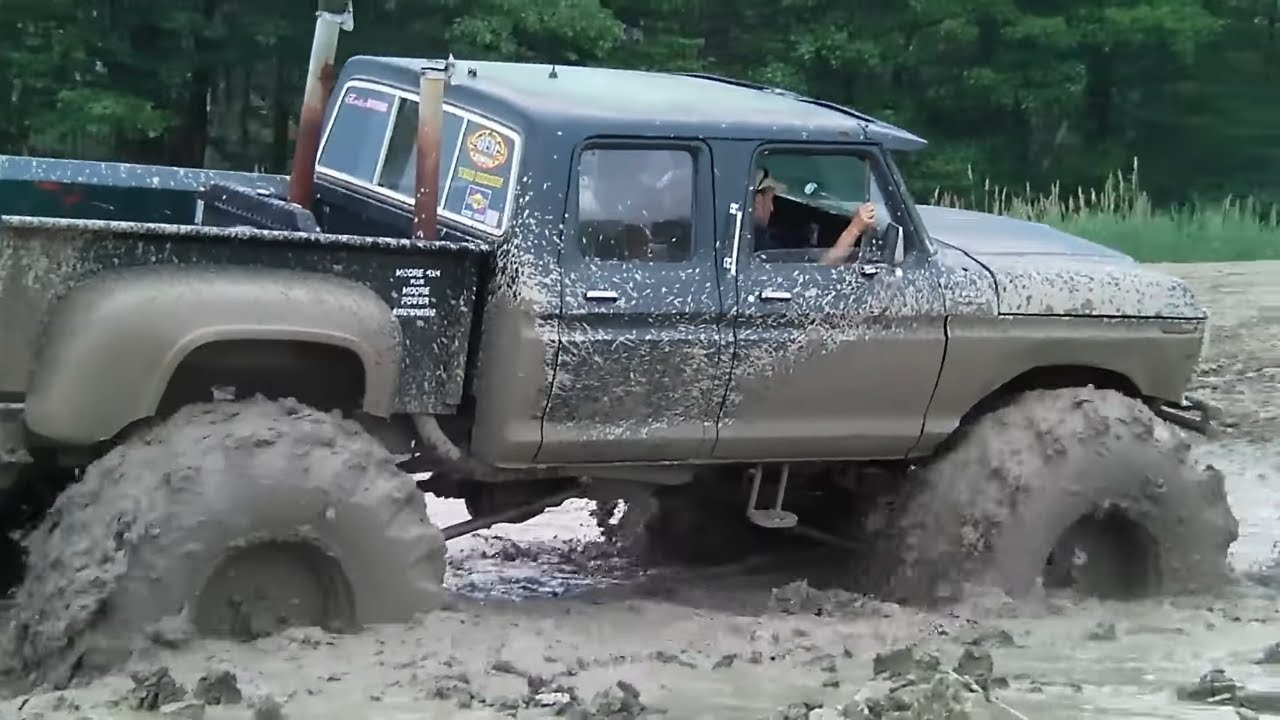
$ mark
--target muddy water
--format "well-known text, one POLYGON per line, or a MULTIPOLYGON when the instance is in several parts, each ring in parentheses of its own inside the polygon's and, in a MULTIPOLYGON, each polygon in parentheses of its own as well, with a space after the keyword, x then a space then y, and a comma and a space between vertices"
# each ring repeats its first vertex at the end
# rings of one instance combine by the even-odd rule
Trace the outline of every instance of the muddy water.
MULTIPOLYGON (((305 630, 247 645, 205 642, 179 650, 154 650, 134 663, 139 669, 165 664, 188 689, 208 669, 233 668, 248 701, 270 694, 292 718, 512 718, 496 708, 526 691, 527 681, 510 670, 554 678, 586 696, 621 679, 634 684, 646 705, 667 710, 667 718, 756 718, 795 701, 851 700, 870 677, 872 656, 882 650, 915 641, 936 650, 949 666, 967 641, 993 629, 1009 632, 1014 644, 990 644, 997 674, 1010 680, 998 698, 1027 718, 1232 718, 1232 710, 1177 702, 1172 689, 1216 665, 1253 689, 1280 689, 1280 666, 1253 664, 1265 646, 1280 640, 1280 591, 1241 581, 1213 596, 1132 603, 1107 603, 1040 596, 1016 602, 981 594, 948 612, 928 614, 834 594, 817 596, 826 602, 823 615, 767 613, 771 589, 796 579, 785 556, 730 572, 683 574, 657 572, 645 576, 601 550, 586 501, 572 501, 522 526, 505 526, 451 542, 448 584, 459 594, 454 607, 406 626, 384 627, 346 638, 305 630), (1095 632, 1102 623, 1114 624, 1115 634, 1095 632)), ((1167 266, 1189 280, 1213 314, 1214 334, 1194 389, 1222 407, 1224 434, 1196 449, 1200 459, 1223 468, 1242 533, 1231 555, 1237 571, 1279 578, 1268 570, 1280 528, 1280 281, 1280 263, 1167 266)), ((122 674, 73 690, 0 703, 0 718, 138 718, 110 705, 132 684, 122 674)), ((455 501, 429 499, 432 518, 444 525, 466 516, 455 501)), ((250 717, 246 705, 207 708, 209 719, 250 717)), ((521 709, 517 717, 550 717, 548 710, 521 709)))

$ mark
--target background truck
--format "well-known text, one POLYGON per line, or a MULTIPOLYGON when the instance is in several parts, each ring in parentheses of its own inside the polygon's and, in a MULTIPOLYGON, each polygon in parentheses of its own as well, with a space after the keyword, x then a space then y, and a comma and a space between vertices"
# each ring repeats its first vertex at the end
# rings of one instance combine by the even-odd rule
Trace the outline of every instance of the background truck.
POLYGON ((297 622, 339 628, 406 619, 441 603, 445 538, 534 514, 571 496, 628 497, 640 546, 665 560, 709 560, 784 529, 849 549, 848 581, 890 598, 921 602, 949 598, 962 582, 991 582, 1016 595, 1038 583, 1116 597, 1191 590, 1221 583, 1237 528, 1217 473, 1192 467, 1179 425, 1204 431, 1207 419, 1183 394, 1204 342, 1206 314, 1182 283, 1080 239, 1029 223, 914 204, 894 156, 925 146, 915 135, 852 110, 772 88, 710 76, 508 63, 357 57, 331 70, 341 16, 320 15, 291 177, 0 156, 0 523, 15 536, 4 567, 14 602, 10 656, 18 669, 49 680, 114 664, 156 623, 184 622, 203 634, 254 637, 297 622), (426 517, 421 491, 466 499, 473 520, 439 531, 426 517), (877 213, 847 263, 818 263, 866 201, 877 213), (783 245, 756 249, 766 233, 783 245))

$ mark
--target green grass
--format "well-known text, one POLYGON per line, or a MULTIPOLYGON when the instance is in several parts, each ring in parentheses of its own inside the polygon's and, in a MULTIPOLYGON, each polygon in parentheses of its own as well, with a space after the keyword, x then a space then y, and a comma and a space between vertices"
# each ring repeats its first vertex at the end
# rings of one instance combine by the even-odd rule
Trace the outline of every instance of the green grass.
POLYGON ((1230 197, 1217 204, 1191 204, 1174 208, 1156 208, 1138 184, 1137 161, 1128 177, 1118 172, 1109 178, 1101 190, 1080 190, 1064 193, 1056 184, 1048 194, 1033 195, 1028 186, 1021 195, 986 182, 968 196, 935 192, 932 204, 977 210, 1041 222, 1118 250, 1145 262, 1202 262, 1280 259, 1280 207, 1263 210, 1254 200, 1230 197))

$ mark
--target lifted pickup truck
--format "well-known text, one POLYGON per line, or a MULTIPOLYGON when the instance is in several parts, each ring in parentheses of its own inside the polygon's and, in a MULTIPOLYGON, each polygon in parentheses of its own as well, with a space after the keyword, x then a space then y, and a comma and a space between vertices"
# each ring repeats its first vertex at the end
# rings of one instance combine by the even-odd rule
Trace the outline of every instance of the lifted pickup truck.
POLYGON ((255 636, 292 622, 342 627, 404 619, 441 603, 445 537, 531 515, 570 496, 655 500, 636 527, 656 558, 709 559, 746 536, 788 530, 851 547, 850 579, 891 598, 921 602, 950 597, 963 582, 990 582, 1016 595, 1043 584, 1124 597, 1220 584, 1237 527, 1216 471, 1193 467, 1179 426, 1205 429, 1184 392, 1205 338, 1206 314, 1183 284, 1118 254, 1037 224, 914 204, 894 156, 924 147, 918 136, 849 109, 784 91, 718 77, 529 64, 353 57, 327 86, 323 46, 306 96, 294 175, 283 177, 0 156, 0 521, 24 538, 11 563, 14 662, 28 673, 110 665, 146 627, 173 615, 205 634, 255 636), (440 532, 426 518, 421 490, 466 499, 474 519, 440 532), (845 261, 830 252, 851 227, 860 239, 845 261), (850 223, 871 202, 874 224, 850 223))

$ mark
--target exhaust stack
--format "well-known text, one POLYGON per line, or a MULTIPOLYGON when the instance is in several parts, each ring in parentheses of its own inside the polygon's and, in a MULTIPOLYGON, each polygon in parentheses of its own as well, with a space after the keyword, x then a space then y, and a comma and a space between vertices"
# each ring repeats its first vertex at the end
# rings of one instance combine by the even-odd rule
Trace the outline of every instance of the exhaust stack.
POLYGON ((352 1, 346 0, 344 12, 335 12, 325 8, 340 4, 332 1, 320 0, 302 105, 300 113, 288 189, 288 200, 305 208, 310 208, 314 195, 314 181, 324 117, 324 110, 336 80, 334 64, 340 31, 351 31, 354 26, 352 1))
POLYGON ((420 77, 419 117, 416 139, 416 167, 413 230, 413 238, 432 240, 438 239, 437 208, 439 200, 439 168, 443 119, 443 99, 447 73, 447 62, 442 61, 431 61, 422 67, 420 77))

